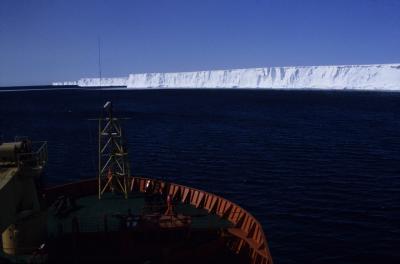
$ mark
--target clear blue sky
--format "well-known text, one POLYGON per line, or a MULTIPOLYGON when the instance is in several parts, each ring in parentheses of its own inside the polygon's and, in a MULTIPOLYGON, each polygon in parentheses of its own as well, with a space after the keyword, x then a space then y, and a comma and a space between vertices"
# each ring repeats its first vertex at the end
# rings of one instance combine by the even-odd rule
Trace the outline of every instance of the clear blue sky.
POLYGON ((103 76, 123 76, 135 72, 164 72, 272 66, 385 63, 400 62, 400 0, 225 0, 114 0, 110 1, 78 0, 0 0, 0 86, 36 84, 46 84, 53 81, 74 80, 83 77, 98 77, 98 60, 97 37, 101 37, 103 76))

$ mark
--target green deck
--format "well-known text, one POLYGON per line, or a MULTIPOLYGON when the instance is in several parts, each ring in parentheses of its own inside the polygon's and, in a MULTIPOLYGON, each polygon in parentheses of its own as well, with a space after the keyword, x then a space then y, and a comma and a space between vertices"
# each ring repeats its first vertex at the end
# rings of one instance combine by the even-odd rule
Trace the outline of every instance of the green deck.
MULTIPOLYGON (((135 216, 141 216, 145 212, 149 212, 151 206, 146 203, 145 194, 133 194, 126 200, 122 196, 109 193, 103 195, 100 201, 96 195, 83 197, 76 200, 77 209, 70 212, 64 216, 54 216, 54 210, 49 209, 48 220, 48 232, 50 236, 57 234, 61 224, 63 232, 71 232, 72 228, 72 222, 74 217, 78 218, 79 224, 80 232, 96 232, 105 230, 104 221, 105 216, 107 216, 107 227, 108 231, 116 231, 120 230, 120 226, 121 220, 114 215, 127 215, 130 208, 131 214, 135 216)), ((190 227, 193 229, 218 229, 232 227, 232 225, 228 220, 222 219, 216 215, 208 213, 206 210, 197 208, 189 204, 177 203, 174 208, 175 213, 187 216, 191 216, 191 223, 190 227)), ((164 202, 160 201, 159 205, 152 208, 161 208, 164 202)))

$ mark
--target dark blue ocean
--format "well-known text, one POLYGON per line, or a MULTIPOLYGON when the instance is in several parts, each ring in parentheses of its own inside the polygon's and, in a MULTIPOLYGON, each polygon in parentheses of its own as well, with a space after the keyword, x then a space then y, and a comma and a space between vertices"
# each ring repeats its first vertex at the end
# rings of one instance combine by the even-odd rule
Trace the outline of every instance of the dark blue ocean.
POLYGON ((0 92, 0 138, 11 141, 15 135, 28 136, 35 140, 47 140, 49 148, 49 162, 45 176, 46 184, 52 185, 96 176, 97 122, 87 120, 98 117, 105 100, 112 100, 118 116, 131 118, 122 122, 128 142, 133 174, 164 179, 210 191, 232 200, 250 211, 263 225, 275 263, 400 263, 400 93, 355 92, 238 90, 164 90, 130 91, 68 90, 44 91, 0 92))

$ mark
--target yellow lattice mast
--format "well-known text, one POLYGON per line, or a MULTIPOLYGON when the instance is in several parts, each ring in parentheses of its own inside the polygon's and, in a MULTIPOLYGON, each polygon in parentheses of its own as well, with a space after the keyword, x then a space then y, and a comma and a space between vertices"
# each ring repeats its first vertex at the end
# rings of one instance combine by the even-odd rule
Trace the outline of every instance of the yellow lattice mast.
POLYGON ((128 196, 128 180, 130 173, 127 148, 125 146, 123 138, 121 126, 119 120, 113 116, 112 102, 107 101, 103 108, 101 117, 99 119, 98 152, 98 198, 100 199, 106 190, 109 189, 113 192, 119 192, 123 194, 126 199, 128 196))

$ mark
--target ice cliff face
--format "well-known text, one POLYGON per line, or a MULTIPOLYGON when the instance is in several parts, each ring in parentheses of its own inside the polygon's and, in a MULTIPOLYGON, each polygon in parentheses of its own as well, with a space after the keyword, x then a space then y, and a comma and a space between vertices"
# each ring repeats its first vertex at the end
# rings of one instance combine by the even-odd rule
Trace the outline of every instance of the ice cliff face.
MULTIPOLYGON (((208 71, 165 73, 156 73, 130 74, 128 78, 102 78, 101 86, 125 86, 132 89, 137 88, 264 88, 287 89, 348 89, 371 90, 400 90, 400 64, 379 64, 375 65, 355 65, 333 66, 312 66, 290 67, 275 67, 208 71)), ((82 79, 77 82, 77 86, 99 86, 99 78, 92 79, 82 79)))
POLYGON ((53 82, 52 85, 55 86, 76 86, 77 84, 77 82, 75 81, 66 81, 62 82, 53 82))
POLYGON ((77 83, 78 86, 85 87, 90 87, 109 86, 111 87, 116 86, 127 86, 127 77, 120 77, 116 78, 101 78, 101 82, 100 83, 100 78, 84 78, 80 79, 77 83))
POLYGON ((100 87, 100 86, 104 87, 127 86, 127 83, 128 77, 118 77, 116 78, 101 78, 101 82, 100 83, 100 78, 82 78, 77 81, 56 82, 55 82, 51 85, 58 86, 70 86, 91 87, 100 87))
POLYGON ((301 88, 330 89, 388 89, 386 90, 400 89, 400 64, 388 64, 384 65, 368 65, 346 66, 319 66, 297 67, 276 67, 245 69, 208 71, 173 73, 160 73, 130 74, 127 83, 127 88, 233 88, 290 88, 294 89, 301 88))

